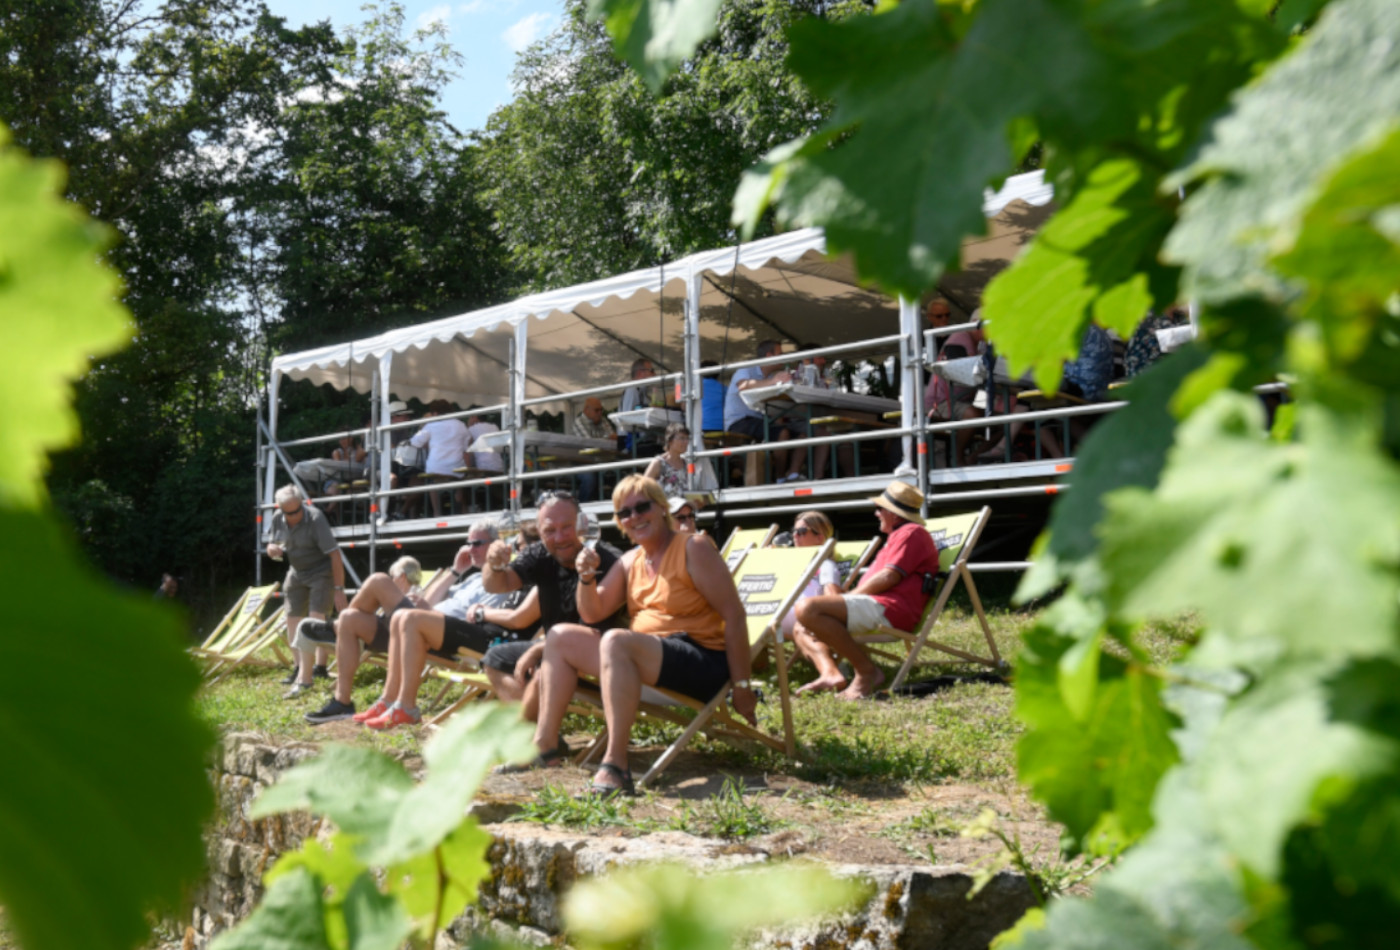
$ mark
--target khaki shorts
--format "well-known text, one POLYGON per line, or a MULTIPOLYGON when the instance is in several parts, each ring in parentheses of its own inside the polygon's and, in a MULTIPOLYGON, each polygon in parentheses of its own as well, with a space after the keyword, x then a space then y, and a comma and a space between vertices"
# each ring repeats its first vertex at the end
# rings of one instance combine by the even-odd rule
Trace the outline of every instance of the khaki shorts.
POLYGON ((304 576, 291 569, 287 575, 283 590, 289 617, 307 617, 311 611, 328 617, 333 603, 333 579, 330 571, 304 576))
POLYGON ((854 635, 864 634, 888 627, 884 606, 868 595, 858 594, 844 594, 843 598, 845 602, 848 616, 847 623, 848 632, 854 635))

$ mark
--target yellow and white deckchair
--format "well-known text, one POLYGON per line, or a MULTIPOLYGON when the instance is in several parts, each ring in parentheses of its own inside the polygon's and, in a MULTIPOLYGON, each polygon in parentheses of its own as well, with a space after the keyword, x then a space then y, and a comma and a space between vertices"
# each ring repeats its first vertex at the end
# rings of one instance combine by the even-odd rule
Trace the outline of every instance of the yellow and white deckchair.
POLYGON ((228 651, 239 646, 260 623, 258 617, 267 599, 275 593, 280 585, 275 582, 268 585, 248 588, 200 645, 190 649, 190 654, 200 659, 215 660, 222 659, 228 651))
POLYGON ((735 564, 730 563, 730 556, 748 548, 762 548, 768 545, 778 532, 778 523, 773 523, 767 528, 745 529, 735 528, 720 550, 721 556, 729 565, 732 573, 735 564))
POLYGON ((877 535, 866 541, 837 542, 833 547, 831 558, 836 564, 842 580, 842 590, 849 590, 855 587, 860 574, 872 558, 882 542, 882 537, 877 535))
POLYGON ((284 599, 271 614, 255 626, 239 644, 228 649, 206 671, 210 684, 216 682, 234 668, 248 662, 263 665, 285 665, 291 662, 289 653, 284 652, 286 605, 284 599), (258 654, 267 649, 272 650, 273 660, 258 658, 258 654))
MULTIPOLYGON (((790 611, 835 544, 830 541, 819 547, 750 549, 732 571, 746 615, 751 658, 779 636, 783 617, 790 611)), ((796 753, 796 746, 784 666, 779 664, 779 696, 783 726, 783 737, 772 736, 733 714, 728 705, 730 687, 728 681, 708 703, 656 687, 644 687, 638 713, 685 726, 682 733, 635 784, 642 787, 663 771, 699 732, 742 748, 743 741, 759 742, 791 757, 796 753), (695 712, 688 722, 678 706, 695 712)), ((575 698, 589 705, 600 704, 595 687, 578 691, 575 698)), ((579 759, 584 762, 605 743, 601 735, 579 759)))
MULTIPOLYGON (((908 644, 908 654, 889 689, 893 691, 902 685, 924 645, 964 660, 998 668, 1004 665, 995 642, 967 562, 990 517, 990 507, 984 507, 978 511, 966 514, 925 520, 925 524, 939 550, 941 571, 946 571, 947 575, 936 596, 929 600, 917 630, 912 632, 888 628, 855 637, 862 644, 903 641, 908 644), (990 654, 987 658, 929 638, 958 580, 965 584, 975 614, 980 624, 990 654)), ((881 654, 898 660, 888 652, 881 654)))

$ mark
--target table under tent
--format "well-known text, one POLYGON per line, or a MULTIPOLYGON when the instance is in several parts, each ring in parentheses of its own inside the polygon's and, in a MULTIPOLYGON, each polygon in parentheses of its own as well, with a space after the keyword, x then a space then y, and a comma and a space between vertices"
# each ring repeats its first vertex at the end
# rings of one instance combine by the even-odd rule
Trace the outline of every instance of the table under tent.
MULTIPOLYGON (((829 418, 855 422, 827 428, 833 435, 797 439, 787 444, 805 452, 820 444, 853 446, 899 464, 881 467, 868 461, 856 473, 783 484, 723 481, 713 500, 731 518, 766 518, 816 505, 825 509, 862 506, 894 476, 919 485, 934 503, 980 504, 1000 493, 1043 493, 1069 466, 1063 458, 967 468, 935 466, 927 447, 946 425, 924 425, 925 355, 934 341, 920 330, 919 302, 897 300, 859 284, 849 257, 827 257, 824 232, 810 228, 732 247, 697 254, 654 268, 528 296, 489 308, 387 332, 375 337, 277 357, 271 365, 266 419, 259 419, 260 512, 271 507, 275 487, 289 480, 294 455, 323 454, 339 433, 279 442, 278 393, 285 379, 369 393, 372 419, 362 432, 371 451, 368 476, 336 500, 346 510, 359 504, 362 518, 342 518, 336 533, 346 547, 379 547, 463 536, 473 522, 508 509, 529 518, 535 494, 545 487, 564 487, 586 471, 610 480, 641 469, 651 460, 574 442, 572 419, 591 395, 616 408, 636 359, 652 361, 661 383, 678 394, 676 409, 693 433, 688 460, 708 459, 721 471, 772 445, 706 438, 701 405, 702 378, 728 379, 736 369, 773 362, 754 359, 759 340, 782 340, 789 352, 777 361, 794 362, 793 344, 814 344, 828 360, 881 362, 898 357, 897 399, 831 406, 829 418), (491 442, 506 457, 503 474, 465 472, 460 479, 435 485, 440 490, 495 488, 486 511, 459 510, 436 517, 387 520, 388 505, 414 488, 390 489, 390 401, 416 399, 426 403, 439 399, 499 416, 502 433, 491 442), (536 431, 525 420, 543 412, 564 414, 563 435, 536 431)), ((985 201, 988 234, 964 242, 961 269, 940 281, 939 290, 952 306, 954 326, 966 323, 988 281, 1020 251, 1051 212, 1052 189, 1038 172, 1014 177, 985 201)), ((611 509, 605 500, 587 505, 608 522, 611 509)), ((788 392, 788 410, 803 398, 788 392)), ((416 431, 421 419, 397 427, 416 431)))

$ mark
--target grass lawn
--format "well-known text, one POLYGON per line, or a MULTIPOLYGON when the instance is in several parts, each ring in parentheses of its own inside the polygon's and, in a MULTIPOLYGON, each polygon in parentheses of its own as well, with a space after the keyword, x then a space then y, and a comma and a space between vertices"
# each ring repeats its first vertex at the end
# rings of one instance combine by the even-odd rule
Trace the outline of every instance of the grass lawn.
MULTIPOLYGON (((719 838, 763 842, 763 846, 839 860, 879 863, 982 863, 1005 851, 998 840, 962 838, 959 831, 988 810, 1048 877, 1071 875, 1057 856, 1058 831, 1015 780, 1015 744, 1021 728, 1013 715, 1013 691, 1009 684, 961 679, 955 675, 949 685, 921 697, 901 696, 878 702, 846 703, 830 695, 797 697, 792 704, 800 751, 796 762, 766 748, 742 751, 700 739, 662 777, 653 790, 633 801, 579 806, 570 795, 585 784, 591 772, 573 767, 488 780, 485 794, 517 801, 525 810, 516 818, 616 835, 673 830, 719 838)), ((254 730, 282 739, 348 741, 376 748, 415 764, 427 731, 414 726, 377 734, 346 721, 313 728, 302 720, 303 713, 321 706, 330 690, 317 690, 310 699, 283 701, 282 670, 250 666, 205 689, 199 700, 200 713, 219 730, 254 730)), ((984 652, 981 630, 967 605, 955 599, 938 627, 938 636, 950 644, 984 652)), ((989 605, 989 619, 1002 656, 1014 659, 1022 633, 1035 623, 1035 613, 989 605)), ((1141 638, 1156 660, 1169 660, 1195 633, 1191 617, 1150 627, 1141 638)), ((634 766, 647 762, 680 731, 674 725, 642 719, 633 730, 634 766)), ((760 708, 760 724, 780 735, 781 717, 772 670, 755 677, 769 698, 760 708)), ((384 670, 365 665, 356 677, 355 704, 362 709, 379 696, 384 670)), ((576 750, 599 729, 596 720, 570 716, 563 729, 576 750)), ((977 667, 917 667, 913 681, 977 671, 977 667)), ((800 684, 811 669, 798 663, 793 674, 800 684)), ((420 694, 420 702, 437 691, 431 681, 420 694)), ((924 660, 942 656, 925 651, 924 660)))

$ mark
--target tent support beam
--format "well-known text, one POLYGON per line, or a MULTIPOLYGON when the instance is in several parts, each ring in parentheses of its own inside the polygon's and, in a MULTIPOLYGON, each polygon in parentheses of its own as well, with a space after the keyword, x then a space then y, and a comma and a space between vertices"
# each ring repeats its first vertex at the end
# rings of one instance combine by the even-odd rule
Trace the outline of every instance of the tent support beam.
POLYGON ((748 303, 716 281, 711 274, 706 273, 703 279, 727 298, 740 305, 758 320, 772 328, 780 337, 794 343, 798 343, 797 339, 786 331, 771 319, 758 311, 748 303))
POLYGON ((661 359, 652 356, 610 331, 580 315, 576 310, 571 310, 570 314, 592 329, 638 355, 638 356, 654 363, 661 368, 663 374, 668 374, 672 371, 661 359))

